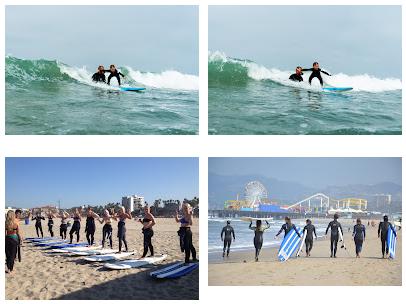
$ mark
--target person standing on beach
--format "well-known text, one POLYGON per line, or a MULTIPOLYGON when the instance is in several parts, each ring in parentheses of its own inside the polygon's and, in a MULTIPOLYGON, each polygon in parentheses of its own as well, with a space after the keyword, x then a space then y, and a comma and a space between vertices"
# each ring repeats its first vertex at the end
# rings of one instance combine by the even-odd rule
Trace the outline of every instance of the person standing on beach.
POLYGON ((397 236, 396 231, 393 226, 388 220, 388 216, 384 214, 383 221, 384 222, 380 222, 378 228, 378 239, 379 237, 381 238, 381 242, 382 258, 384 258, 388 256, 389 251, 389 247, 387 243, 387 236, 389 229, 392 229, 395 235, 396 236, 397 236))
POLYGON ((227 219, 226 226, 223 227, 221 234, 221 239, 224 243, 223 248, 223 259, 225 256, 226 248, 227 250, 227 257, 229 256, 232 239, 235 241, 235 235, 233 227, 231 226, 231 222, 228 220, 227 219), (223 236, 224 234, 224 238, 223 236))
POLYGON ((95 219, 99 219, 100 218, 99 215, 94 212, 91 207, 89 207, 87 208, 86 217, 86 225, 85 229, 86 237, 89 247, 90 246, 94 245, 94 236, 96 228, 95 223, 95 219))
MULTIPOLYGON (((20 231, 19 236, 17 251, 17 256, 20 263, 21 261, 21 250, 22 236, 20 231)), ((20 220, 24 218, 22 215, 22 211, 21 209, 17 209, 15 212, 15 218, 18 225, 19 225, 20 221, 20 220)), ((29 214, 28 217, 29 219, 29 214)))
POLYGON ((70 216, 69 215, 66 211, 61 211, 61 213, 60 215, 56 215, 56 217, 61 218, 60 231, 60 237, 65 240, 67 235, 67 220, 70 216))
POLYGON ((255 261, 258 262, 259 254, 263 244, 263 233, 265 230, 270 228, 270 225, 268 221, 265 221, 267 225, 266 227, 262 225, 262 221, 261 220, 257 220, 256 223, 256 227, 252 227, 252 221, 250 222, 249 229, 253 230, 254 232, 254 237, 255 257, 255 261))
POLYGON ((50 234, 51 237, 54 237, 53 228, 54 222, 53 218, 56 216, 50 211, 49 210, 46 214, 48 219, 48 230, 50 234))
POLYGON ((9 210, 6 215, 5 228, 5 235, 6 233, 5 242, 5 247, 6 259, 7 271, 10 275, 13 272, 14 264, 17 254, 19 244, 21 240, 19 229, 19 222, 16 218, 15 211, 9 210))
POLYGON ((313 246, 313 233, 317 240, 317 236, 315 227, 312 223, 310 219, 307 219, 306 221, 306 225, 303 230, 303 234, 306 230, 307 232, 305 240, 306 252, 306 256, 309 257, 313 246))
POLYGON ((328 235, 328 231, 331 227, 331 231, 330 246, 331 253, 330 257, 332 258, 332 257, 336 258, 336 255, 339 238, 339 228, 341 232, 341 234, 343 234, 343 230, 341 225, 338 221, 338 213, 334 214, 334 220, 329 223, 326 230, 325 234, 328 235))
POLYGON ((111 220, 113 217, 107 209, 105 209, 103 215, 102 219, 98 219, 101 225, 102 224, 104 223, 104 225, 102 229, 102 248, 104 248, 106 239, 108 239, 110 244, 110 248, 112 249, 113 248, 112 243, 112 235, 113 229, 111 224, 111 220))
POLYGON ((70 237, 70 244, 72 244, 73 240, 73 234, 77 233, 76 234, 77 238, 77 243, 79 243, 80 237, 80 231, 81 223, 80 225, 81 219, 81 212, 82 208, 81 207, 80 212, 78 208, 76 208, 74 213, 73 213, 71 217, 72 217, 74 221, 71 229, 69 233, 70 237))
POLYGON ((39 231, 41 234, 42 239, 44 237, 43 234, 42 224, 41 221, 46 219, 41 215, 41 212, 37 212, 35 217, 32 217, 32 222, 33 220, 37 221, 35 223, 36 233, 39 238, 40 236, 39 231))
POLYGON ((155 219, 153 215, 152 215, 150 211, 150 207, 146 205, 144 208, 144 218, 142 219, 138 219, 141 224, 143 225, 142 232, 144 236, 144 240, 143 245, 144 249, 143 254, 141 258, 147 257, 146 256, 148 252, 148 248, 150 251, 150 257, 154 256, 154 249, 152 243, 152 238, 154 234, 152 227, 155 225, 155 219))
POLYGON ((122 244, 124 243, 125 248, 125 252, 128 252, 128 245, 126 239, 126 233, 125 220, 130 218, 131 220, 132 216, 129 210, 126 211, 124 207, 121 207, 118 213, 114 215, 114 218, 119 220, 118 223, 118 232, 117 236, 119 240, 119 253, 123 252, 122 251, 122 244))
POLYGON ((293 229, 294 229, 299 238, 301 238, 300 234, 298 230, 295 225, 291 223, 291 219, 289 217, 285 217, 285 222, 281 227, 281 228, 277 234, 276 234, 275 238, 277 238, 284 230, 284 239, 288 233, 293 229))
POLYGON ((359 218, 358 217, 356 224, 353 229, 353 234, 352 234, 354 238, 355 248, 356 254, 356 258, 360 258, 360 254, 362 250, 362 246, 366 236, 366 231, 365 226, 361 223, 361 219, 359 218))
POLYGON ((185 253, 185 264, 189 264, 190 260, 190 255, 192 255, 192 261, 197 263, 197 254, 194 246, 193 245, 193 235, 191 229, 192 224, 193 226, 193 209, 188 202, 183 202, 182 207, 183 216, 180 218, 178 211, 176 212, 175 219, 176 222, 181 224, 180 229, 179 227, 178 234, 180 239, 181 251, 185 253))

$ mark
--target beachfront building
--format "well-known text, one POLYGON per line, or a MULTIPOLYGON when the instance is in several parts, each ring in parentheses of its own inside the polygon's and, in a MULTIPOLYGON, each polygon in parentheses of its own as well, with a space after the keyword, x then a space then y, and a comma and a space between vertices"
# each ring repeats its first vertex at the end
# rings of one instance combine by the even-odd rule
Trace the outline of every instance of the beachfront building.
POLYGON ((130 212, 141 209, 142 208, 145 206, 145 198, 137 195, 130 195, 132 196, 128 196, 122 197, 122 206, 126 208, 126 210, 130 210, 130 212))

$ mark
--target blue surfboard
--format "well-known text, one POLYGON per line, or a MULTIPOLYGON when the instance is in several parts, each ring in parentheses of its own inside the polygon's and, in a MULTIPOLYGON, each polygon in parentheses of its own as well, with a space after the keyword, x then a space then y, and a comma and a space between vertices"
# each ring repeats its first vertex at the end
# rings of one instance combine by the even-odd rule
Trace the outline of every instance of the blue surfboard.
POLYGON ((120 87, 120 90, 123 91, 130 91, 137 92, 141 91, 146 90, 146 88, 140 87, 120 87))
POLYGON ((396 234, 393 227, 391 226, 390 225, 387 235, 387 245, 389 249, 389 257, 392 259, 394 259, 396 254, 396 234))
POLYGON ((37 238, 25 238, 24 240, 31 242, 41 242, 49 240, 56 240, 60 238, 54 237, 47 237, 41 238, 35 237, 37 238))
POLYGON ((56 242, 51 242, 39 243, 35 243, 34 246, 42 247, 46 247, 50 246, 59 245, 67 243, 67 241, 58 241, 56 242))
POLYGON ((182 262, 178 262, 169 266, 159 269, 150 273, 150 276, 157 279, 169 279, 178 278, 187 274, 191 272, 195 269, 198 268, 198 263, 192 263, 186 264, 182 262))
MULTIPOLYGON (((289 259, 292 255, 298 248, 300 243, 301 238, 297 235, 295 230, 291 229, 282 242, 278 252, 278 257, 279 261, 285 261, 289 259)), ((303 235, 302 230, 298 227, 296 227, 301 237, 303 235)))
POLYGON ((72 247, 85 246, 89 244, 84 242, 83 243, 67 244, 62 244, 50 246, 51 249, 69 248, 72 247))
POLYGON ((353 90, 353 88, 351 87, 323 87, 322 89, 323 91, 332 92, 343 92, 353 90))

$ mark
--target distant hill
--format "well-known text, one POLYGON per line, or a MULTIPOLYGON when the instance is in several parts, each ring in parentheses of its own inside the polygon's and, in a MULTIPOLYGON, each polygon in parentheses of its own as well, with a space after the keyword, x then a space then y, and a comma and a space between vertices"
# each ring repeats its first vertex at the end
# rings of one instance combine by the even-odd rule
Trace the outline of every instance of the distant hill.
POLYGON ((310 195, 321 192, 333 198, 340 199, 338 198, 355 197, 365 198, 373 203, 375 194, 391 194, 394 204, 400 204, 402 187, 397 184, 389 182, 384 182, 372 185, 354 184, 343 186, 329 186, 323 189, 312 188, 296 182, 283 181, 273 178, 266 177, 259 175, 225 176, 209 173, 209 209, 222 209, 226 200, 235 199, 238 193, 240 195, 240 199, 244 199, 244 187, 248 182, 256 180, 262 183, 268 191, 269 198, 274 201, 278 201, 284 204, 294 203, 310 195))

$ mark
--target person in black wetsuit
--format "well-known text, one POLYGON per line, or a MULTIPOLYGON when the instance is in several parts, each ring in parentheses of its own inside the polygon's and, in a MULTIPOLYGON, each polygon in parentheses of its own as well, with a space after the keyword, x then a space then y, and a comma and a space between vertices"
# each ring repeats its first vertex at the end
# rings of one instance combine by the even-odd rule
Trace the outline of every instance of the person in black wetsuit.
POLYGON ((317 238, 316 230, 310 219, 307 219, 306 221, 306 225, 303 230, 303 234, 306 230, 307 232, 305 240, 306 252, 306 256, 309 257, 313 246, 313 233, 316 238, 317 238))
POLYGON ((321 73, 323 73, 329 76, 333 76, 328 73, 324 71, 319 68, 319 64, 318 62, 314 62, 313 65, 313 67, 308 69, 302 69, 302 71, 310 71, 312 72, 310 76, 309 77, 309 84, 311 84, 313 78, 315 78, 315 77, 319 79, 321 85, 323 86, 323 80, 321 76, 321 73))
POLYGON ((339 238, 339 229, 341 230, 341 234, 343 234, 343 230, 341 224, 337 221, 339 216, 337 215, 339 214, 334 214, 334 220, 329 223, 326 230, 325 234, 327 235, 329 229, 331 228, 331 237, 330 239, 331 243, 330 245, 331 253, 330 257, 332 257, 336 258, 336 255, 339 238))
POLYGON ((44 237, 43 234, 42 224, 41 221, 46 219, 40 214, 42 213, 38 212, 37 212, 35 217, 32 217, 32 220, 35 220, 35 227, 38 238, 40 236, 39 231, 41 234, 42 239, 44 237))
POLYGON ((385 252, 387 257, 388 254, 389 252, 389 247, 387 243, 387 236, 389 229, 392 229, 395 235, 396 236, 397 236, 396 231, 393 226, 388 220, 388 216, 386 214, 383 218, 383 222, 381 222, 379 223, 378 232, 378 237, 380 237, 381 238, 382 258, 385 258, 385 252))
POLYGON ((257 220, 256 223, 256 227, 252 227, 252 220, 249 226, 249 229, 253 230, 255 234, 254 233, 254 238, 255 256, 255 261, 258 262, 259 254, 263 244, 263 233, 265 230, 270 228, 270 225, 268 221, 265 221, 267 225, 266 227, 262 226, 262 222, 261 220, 257 220))
MULTIPOLYGON (((113 229, 111 223, 111 219, 114 217, 110 214, 109 210, 105 209, 104 212, 103 216, 101 219, 99 218, 100 225, 104 223, 102 230, 102 248, 105 248, 105 243, 107 238, 109 241, 111 250, 113 248, 112 241, 112 235, 113 229)), ((114 211, 112 210, 111 214, 114 214, 114 211)))
POLYGON ((95 223, 95 218, 98 219, 100 218, 99 215, 94 212, 91 207, 88 207, 86 217, 86 226, 85 228, 86 238, 89 246, 94 245, 94 236, 96 228, 95 223))
POLYGON ((53 219, 55 216, 50 210, 47 214, 48 220, 48 230, 50 234, 51 237, 55 236, 54 235, 53 229, 54 221, 53 219))
POLYGON ((122 244, 124 244, 125 248, 125 252, 128 252, 128 245, 126 239, 126 230, 125 223, 126 219, 131 219, 132 217, 130 210, 125 210, 125 208, 121 207, 118 212, 118 213, 113 215, 114 219, 118 220, 118 227, 117 236, 119 240, 119 253, 123 252, 122 251, 122 244))
POLYGON ((153 215, 151 214, 149 206, 145 206, 144 209, 144 215, 143 219, 139 219, 139 222, 143 225, 142 232, 144 236, 144 240, 143 245, 144 249, 143 253, 142 258, 146 257, 149 249, 150 251, 150 257, 154 256, 154 249, 152 243, 152 238, 154 234, 154 232, 152 228, 155 224, 155 219, 153 215))
POLYGON ((93 74, 92 79, 92 81, 97 82, 101 82, 105 83, 106 81, 105 72, 104 66, 100 65, 97 72, 93 74))
POLYGON ((231 223, 228 219, 226 226, 223 227, 221 234, 221 239, 224 243, 223 250, 223 255, 222 255, 224 258, 226 250, 227 250, 227 257, 229 256, 232 239, 235 241, 235 235, 233 227, 232 228, 231 223), (223 236, 224 234, 224 238, 223 236))
POLYGON ((61 211, 61 214, 55 216, 61 219, 60 230, 60 237, 65 240, 67 235, 67 221, 70 216, 69 215, 66 211, 61 211))
POLYGON ((366 231, 365 226, 361 223, 361 219, 359 218, 358 217, 356 225, 354 225, 353 232, 352 236, 354 237, 355 249, 357 259, 358 258, 360 258, 360 254, 362 249, 362 246, 366 236, 366 231))
POLYGON ((69 233, 70 237, 70 244, 72 244, 73 240, 73 234, 75 234, 76 232, 77 238, 77 242, 79 242, 80 238, 80 231, 81 223, 80 225, 81 219, 81 214, 77 207, 73 215, 72 216, 74 221, 71 229, 69 233))
POLYGON ((115 67, 115 65, 110 65, 110 70, 105 70, 105 72, 109 72, 111 74, 108 77, 107 84, 110 85, 110 82, 112 77, 116 77, 119 85, 120 87, 121 83, 120 74, 123 77, 125 77, 125 75, 118 71, 115 67))
POLYGON ((297 65, 295 73, 290 75, 289 79, 293 81, 300 82, 304 81, 303 80, 302 75, 303 75, 302 71, 302 67, 298 66, 297 65))
POLYGON ((198 262, 197 253, 193 244, 193 234, 191 228, 193 224, 193 209, 190 204, 184 201, 182 205, 182 211, 184 216, 180 217, 177 210, 175 217, 175 221, 181 225, 178 231, 178 235, 180 240, 181 251, 185 253, 185 264, 188 264, 190 261, 190 255, 192 255, 192 262, 198 262))
POLYGON ((298 230, 295 225, 291 223, 291 219, 289 217, 285 217, 285 224, 282 225, 280 230, 279 231, 276 235, 275 238, 277 238, 284 230, 284 239, 288 233, 293 229, 294 229, 299 238, 301 238, 300 234, 298 230))

